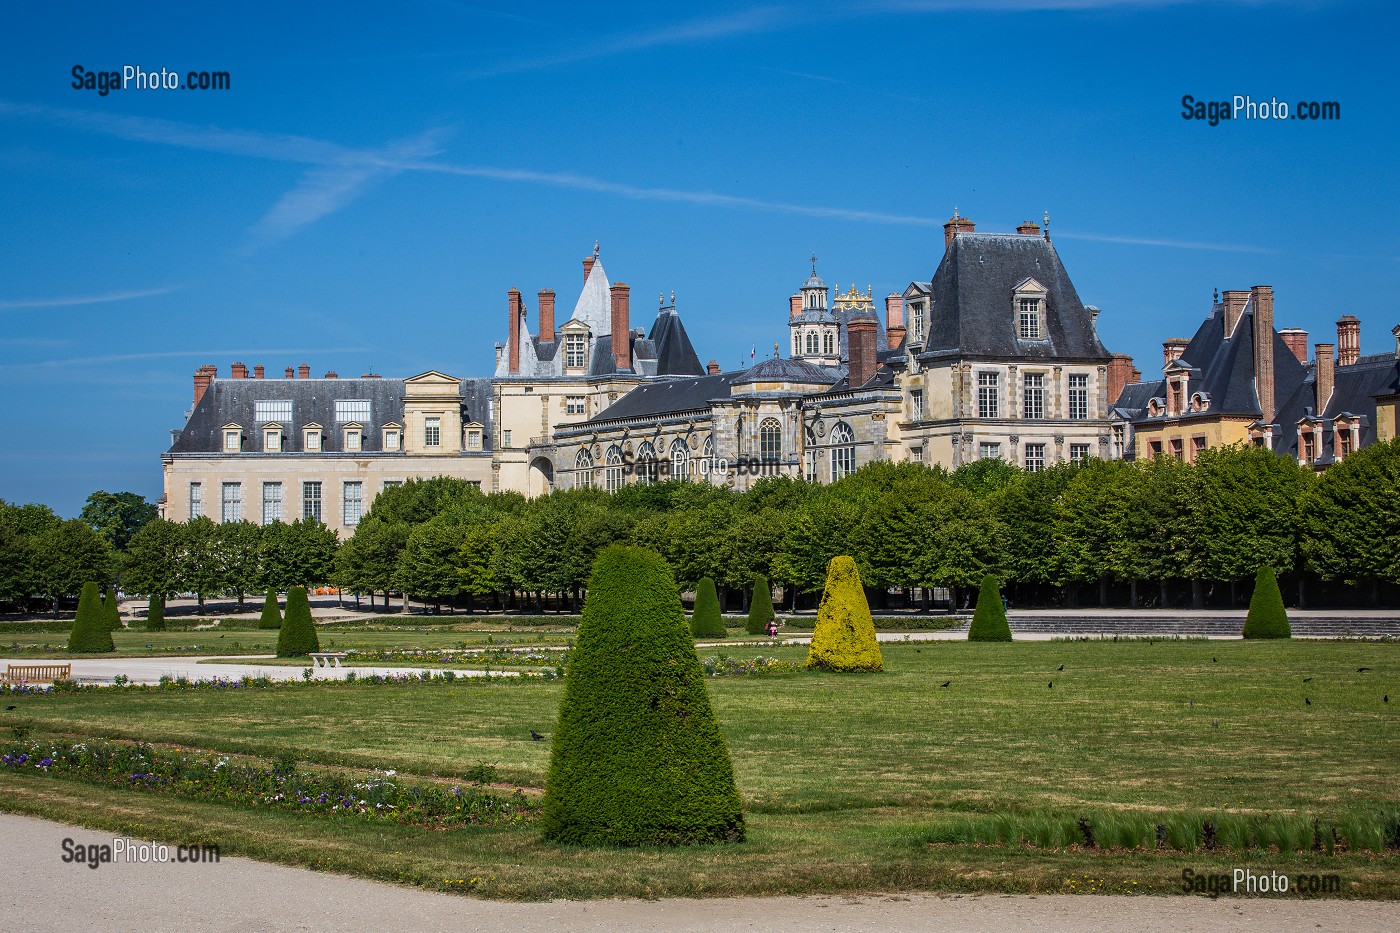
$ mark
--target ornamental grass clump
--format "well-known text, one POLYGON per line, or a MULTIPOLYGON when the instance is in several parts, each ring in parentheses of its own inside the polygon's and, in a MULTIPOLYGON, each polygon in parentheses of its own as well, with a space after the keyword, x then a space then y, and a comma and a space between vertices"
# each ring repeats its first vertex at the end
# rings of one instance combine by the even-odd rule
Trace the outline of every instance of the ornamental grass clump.
POLYGON ((1249 608, 1242 635, 1246 639, 1291 638, 1291 629, 1273 568, 1266 565, 1258 570, 1249 608))
POLYGON ((312 618, 305 587, 292 587, 288 593, 285 617, 279 633, 276 650, 276 657, 287 657, 306 656, 313 652, 319 651, 319 641, 312 618))
POLYGON ((723 620, 714 582, 708 577, 702 579, 697 586, 696 597, 691 620, 691 632, 693 636, 705 638, 725 638, 727 633, 723 620))
POLYGON ((873 620, 855 562, 850 556, 836 556, 830 563, 807 660, 807 667, 839 672, 883 672, 883 660, 875 633, 873 620))
POLYGON ((1008 642, 1012 641, 1012 635, 1007 618, 1005 608, 994 577, 989 574, 983 578, 973 619, 969 628, 968 641, 995 641, 1008 642))
POLYGON ((754 577, 750 608, 746 623, 746 634, 751 635, 766 635, 768 624, 776 619, 771 597, 769 579, 761 573, 754 577))
POLYGON ((593 568, 576 644, 572 649, 558 721, 551 738, 552 752, 541 819, 545 838, 556 843, 621 846, 702 844, 743 841, 745 825, 726 742, 714 717, 671 569, 655 551, 614 545, 600 552, 593 568))
POLYGON ((162 631, 166 630, 164 611, 164 596, 151 596, 147 612, 146 631, 162 631))
POLYGON ((270 587, 266 593, 265 599, 258 625, 258 629, 269 630, 281 629, 283 618, 278 603, 275 591, 270 587))
POLYGON ((73 628, 70 635, 67 649, 71 652, 96 653, 116 651, 100 599, 98 584, 94 582, 88 582, 83 586, 73 628))

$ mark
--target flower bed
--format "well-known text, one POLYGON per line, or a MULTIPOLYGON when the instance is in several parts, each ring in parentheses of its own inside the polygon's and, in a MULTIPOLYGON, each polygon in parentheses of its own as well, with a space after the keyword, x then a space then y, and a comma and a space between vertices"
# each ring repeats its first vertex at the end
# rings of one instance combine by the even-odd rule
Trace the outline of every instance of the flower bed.
POLYGON ((261 689, 302 689, 310 685, 318 689, 350 688, 368 686, 432 684, 495 685, 558 679, 560 675, 553 671, 526 672, 503 675, 459 676, 454 671, 389 674, 359 674, 353 670, 348 672, 344 680, 311 680, 311 668, 305 668, 302 681, 276 680, 266 677, 245 676, 241 678, 213 677, 206 679, 192 680, 183 676, 177 677, 163 676, 157 684, 134 683, 127 681, 124 675, 118 675, 112 684, 82 683, 75 681, 59 681, 51 685, 0 684, 0 697, 15 696, 34 696, 116 689, 134 691, 261 689))
POLYGON ((762 675, 795 673, 805 671, 805 665, 770 657, 759 657, 747 659, 737 659, 721 654, 701 659, 702 666, 707 677, 736 676, 758 676, 762 675))

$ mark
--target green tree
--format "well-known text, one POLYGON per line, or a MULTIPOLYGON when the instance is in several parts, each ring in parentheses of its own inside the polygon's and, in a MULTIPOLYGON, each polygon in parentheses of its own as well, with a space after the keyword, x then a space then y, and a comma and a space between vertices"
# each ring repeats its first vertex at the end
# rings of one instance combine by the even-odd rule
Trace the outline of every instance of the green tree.
POLYGON ((1009 642, 1013 640, 1001 595, 998 589, 995 577, 989 574, 983 578, 975 611, 968 633, 968 641, 990 641, 1009 642))
POLYGON ((699 581, 696 590, 696 597, 691 620, 691 634, 698 638, 724 638, 727 634, 713 580, 707 577, 699 581))
POLYGON ((1301 546, 1308 568, 1325 580, 1338 580, 1351 584, 1387 582, 1400 583, 1400 439, 1357 450, 1326 470, 1303 498, 1300 513, 1303 534, 1301 546))
POLYGON ((1187 502, 1196 544, 1190 559, 1191 575, 1205 580, 1234 581, 1248 578, 1266 563, 1277 573, 1291 572, 1296 562, 1299 500, 1315 480, 1296 461, 1263 448, 1238 445, 1200 452, 1190 477, 1187 502))
POLYGON ((220 527, 205 515, 187 521, 183 532, 184 546, 181 574, 182 588, 195 593, 198 601, 198 613, 203 614, 207 597, 218 595, 226 588, 226 580, 219 552, 220 527))
POLYGON ((395 579, 399 589, 421 600, 437 603, 454 598, 462 590, 462 579, 458 568, 460 551, 465 537, 465 528, 445 514, 440 515, 415 527, 408 537, 407 544, 401 556, 395 579))
POLYGON ((558 843, 619 846, 700 844, 743 840, 746 828, 725 740, 715 720, 679 598, 677 582, 661 556, 635 547, 606 547, 595 563, 555 730, 541 823, 545 838, 558 843))
POLYGON ((985 575, 1005 572, 1008 532, 989 503, 961 489, 952 489, 947 495, 920 505, 917 527, 923 528, 923 545, 912 561, 913 583, 923 587, 950 587, 956 606, 960 589, 978 585, 985 575))
POLYGON ((333 582, 345 592, 370 594, 372 604, 374 592, 383 592, 386 610, 389 602, 389 593, 394 587, 393 577, 413 527, 404 522, 365 518, 356 529, 352 537, 340 546, 336 554, 333 582))
POLYGON ((472 602, 475 598, 488 596, 499 589, 499 581, 496 572, 498 553, 497 525, 484 523, 468 527, 462 537, 458 552, 457 567, 460 589, 468 595, 468 611, 472 610, 472 602))
POLYGON ((111 493, 99 490, 89 496, 80 514, 80 519, 103 537, 115 551, 125 551, 128 543, 141 527, 158 516, 158 507, 133 492, 111 493))
POLYGON ((259 590, 262 573, 261 564, 261 528, 247 520, 234 522, 226 522, 219 525, 216 547, 223 587, 236 595, 240 612, 244 610, 246 593, 259 590))
POLYGON ((1291 638, 1291 629, 1273 568, 1266 564, 1257 571, 1255 585, 1242 635, 1246 639, 1260 639, 1291 638))
POLYGON ((123 587, 126 591, 151 598, 152 603, 173 597, 182 591, 182 577, 185 549, 185 525, 158 518, 145 524, 129 541, 123 562, 123 587))
POLYGON ((285 592, 294 586, 316 587, 330 582, 335 570, 335 558, 339 542, 336 533, 315 519, 300 519, 289 524, 278 522, 262 527, 260 546, 261 578, 258 582, 260 588, 269 586, 280 592, 285 592))
POLYGON ((276 657, 300 657, 319 651, 319 642, 312 616, 305 587, 296 586, 290 589, 287 596, 286 612, 276 645, 276 657))
POLYGON ((750 635, 761 635, 766 634, 768 623, 776 619, 771 597, 770 583, 765 575, 756 574, 753 581, 753 594, 746 623, 746 632, 750 635))
POLYGON ((279 607, 276 592, 269 587, 266 591, 264 603, 260 616, 258 628, 264 630, 281 630, 283 623, 283 618, 279 607))
POLYGON ((105 540, 79 519, 72 519, 50 526, 38 536, 35 542, 34 557, 40 569, 41 594, 51 600, 57 614, 60 600, 79 594, 88 581, 104 585, 113 579, 114 560, 110 547, 105 540))
POLYGON ((873 620, 855 561, 848 556, 838 556, 832 560, 822 597, 807 660, 807 667, 839 672, 883 672, 883 661, 874 629, 873 620))
POLYGON ((74 625, 71 631, 68 646, 69 652, 92 653, 100 653, 116 651, 110 630, 104 615, 97 583, 89 581, 83 585, 74 625))

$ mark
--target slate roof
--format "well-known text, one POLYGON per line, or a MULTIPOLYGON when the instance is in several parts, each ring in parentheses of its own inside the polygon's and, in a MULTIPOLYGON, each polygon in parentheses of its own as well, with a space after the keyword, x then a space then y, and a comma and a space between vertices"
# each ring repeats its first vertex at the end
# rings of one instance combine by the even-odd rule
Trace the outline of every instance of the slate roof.
POLYGON ((1086 311, 1054 248, 1043 237, 1020 234, 960 233, 947 248, 931 283, 931 309, 925 351, 942 355, 952 350, 966 356, 1011 357, 1030 359, 1054 358, 1109 359, 1109 354, 1097 337, 1091 315, 1086 311), (1019 340, 1012 301, 1018 283, 1032 277, 1047 289, 1046 340, 1019 340))
POLYGON ((671 305, 660 310, 647 338, 654 347, 655 373, 661 375, 705 375, 705 369, 701 364, 675 307, 671 305))
MULTIPOLYGON (((283 431, 282 453, 304 452, 304 427, 315 422, 323 428, 322 453, 341 453, 344 439, 334 412, 336 400, 369 400, 371 417, 363 421, 362 449, 354 453, 383 453, 383 425, 392 421, 403 425, 405 380, 384 378, 288 379, 246 379, 222 378, 213 380, 172 443, 169 453, 223 453, 222 429, 225 424, 239 423, 245 436, 244 452, 254 453, 262 451, 261 422, 256 420, 256 401, 291 401, 292 418, 278 421, 283 431)), ((487 379, 466 379, 462 381, 462 420, 484 424, 483 449, 491 449, 491 381, 487 379)))
MULTIPOLYGON (((1333 419, 1342 414, 1361 415, 1359 438, 1361 448, 1376 443, 1377 397, 1395 393, 1400 379, 1400 359, 1390 354, 1362 356, 1356 364, 1334 367, 1334 391, 1322 415, 1324 435, 1323 455, 1315 462, 1321 466, 1331 464, 1335 448, 1333 444, 1333 419)), ((1316 365, 1314 361, 1308 365, 1306 379, 1282 406, 1277 420, 1280 430, 1275 445, 1276 450, 1297 455, 1297 423, 1305 416, 1316 417, 1316 365)))
POLYGON ((791 382, 830 385, 841 379, 842 372, 840 368, 822 367, 802 360, 775 358, 763 359, 753 366, 737 374, 733 384, 742 384, 758 382, 791 382))
POLYGON ((583 425, 616 420, 660 416, 673 413, 706 409, 712 400, 730 398, 732 384, 743 375, 743 371, 687 378, 671 379, 648 383, 636 387, 583 425))

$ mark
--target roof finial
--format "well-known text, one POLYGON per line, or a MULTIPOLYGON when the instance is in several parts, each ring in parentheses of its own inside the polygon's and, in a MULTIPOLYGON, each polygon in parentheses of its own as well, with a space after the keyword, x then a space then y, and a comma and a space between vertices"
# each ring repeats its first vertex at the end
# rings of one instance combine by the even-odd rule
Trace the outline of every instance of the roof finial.
POLYGON ((673 307, 675 304, 675 293, 673 289, 670 294, 670 302, 673 307))
POLYGON ((664 293, 658 293, 658 303, 659 307, 665 307, 665 298, 664 293))
POLYGON ((1046 210, 1043 215, 1044 225, 1044 238, 1048 243, 1050 240, 1050 216, 1048 210, 1046 210))
POLYGON ((1219 304, 1219 290, 1217 286, 1213 292, 1213 304, 1219 304))
POLYGON ((817 261, 818 257, 814 253, 810 258, 812 265, 812 274, 815 275, 816 273, 815 265, 817 261))
POLYGON ((599 241, 595 239, 595 244, 593 252, 593 257, 595 260, 598 258, 600 249, 599 241))
POLYGON ((773 346, 774 350, 774 359, 778 359, 780 354, 779 344, 776 341, 773 346))
POLYGON ((959 218, 959 208, 955 205, 953 217, 954 221, 957 221, 959 218))

